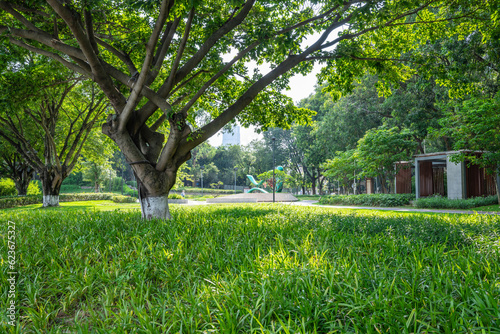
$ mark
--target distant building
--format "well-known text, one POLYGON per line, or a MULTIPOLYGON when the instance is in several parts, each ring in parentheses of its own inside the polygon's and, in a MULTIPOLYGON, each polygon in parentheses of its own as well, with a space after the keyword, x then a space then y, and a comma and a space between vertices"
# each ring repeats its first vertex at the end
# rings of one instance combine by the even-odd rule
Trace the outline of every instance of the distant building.
POLYGON ((223 146, 230 145, 240 145, 240 126, 235 126, 232 131, 232 133, 227 131, 223 132, 222 144, 223 146))

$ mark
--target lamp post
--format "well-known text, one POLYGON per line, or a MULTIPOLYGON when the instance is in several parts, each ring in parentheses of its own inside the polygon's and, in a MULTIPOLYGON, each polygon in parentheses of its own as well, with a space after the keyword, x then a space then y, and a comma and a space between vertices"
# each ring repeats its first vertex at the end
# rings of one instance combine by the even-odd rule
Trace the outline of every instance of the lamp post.
POLYGON ((204 166, 201 166, 200 172, 201 174, 201 192, 203 196, 203 174, 204 166))
POLYGON ((275 174, 275 143, 276 139, 273 135, 272 139, 272 143, 273 159, 273 203, 275 203, 275 191, 276 187, 275 174))
POLYGON ((236 173, 238 169, 237 167, 234 167, 234 191, 236 194, 236 173))

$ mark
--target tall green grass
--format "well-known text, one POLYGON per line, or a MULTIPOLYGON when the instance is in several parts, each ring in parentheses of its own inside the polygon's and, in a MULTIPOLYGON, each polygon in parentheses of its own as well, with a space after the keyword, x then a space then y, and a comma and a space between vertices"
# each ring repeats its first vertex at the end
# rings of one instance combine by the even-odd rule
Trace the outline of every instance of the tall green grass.
MULTIPOLYGON (((30 212, 14 211, 1 215, 2 223, 9 219, 17 222, 18 290, 18 332, 145 333, 329 333, 497 333, 500 326, 500 217, 484 215, 418 215, 334 213, 326 209, 261 205, 253 206, 172 207, 172 221, 142 221, 139 213, 101 212, 73 212, 34 210, 30 212)), ((3 260, 6 255, 6 227, 3 223, 1 250, 3 260)), ((1 290, 0 307, 5 311, 7 303, 6 290, 1 290)), ((0 280, 5 283, 7 269, 3 262, 0 280)))

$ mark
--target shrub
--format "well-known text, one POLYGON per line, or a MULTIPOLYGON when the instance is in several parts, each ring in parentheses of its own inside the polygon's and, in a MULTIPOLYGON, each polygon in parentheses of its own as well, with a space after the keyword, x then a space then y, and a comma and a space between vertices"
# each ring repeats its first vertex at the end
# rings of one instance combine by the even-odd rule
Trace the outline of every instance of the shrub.
POLYGON ((337 195, 321 197, 319 201, 320 204, 335 205, 351 205, 368 206, 391 207, 402 206, 409 205, 411 200, 415 199, 415 194, 360 194, 358 195, 337 195))
POLYGON ((128 196, 116 195, 117 196, 112 196, 112 201, 116 203, 136 203, 137 201, 137 199, 133 197, 128 196))
POLYGON ((468 209, 476 207, 498 204, 498 199, 496 195, 495 196, 479 197, 472 198, 466 199, 449 199, 444 197, 438 196, 433 196, 424 198, 420 198, 414 201, 414 206, 418 208, 450 209, 468 209))
POLYGON ((35 181, 31 181, 29 184, 27 191, 27 195, 29 196, 32 195, 36 196, 37 195, 42 195, 41 187, 40 187, 39 183, 35 181))
POLYGON ((182 199, 184 198, 180 195, 175 193, 171 193, 168 195, 168 199, 182 199))
POLYGON ((16 197, 8 197, 0 198, 0 209, 12 208, 13 207, 34 204, 42 203, 42 196, 24 196, 20 197, 14 196, 16 197))
POLYGON ((137 188, 137 182, 135 181, 126 181, 125 183, 130 186, 131 186, 135 188, 137 188))
POLYGON ((136 190, 131 189, 126 185, 124 185, 123 188, 123 193, 128 196, 135 197, 133 198, 138 198, 138 191, 136 190))
POLYGON ((18 193, 17 192, 14 181, 8 178, 4 178, 0 179, 0 196, 14 196, 18 193))

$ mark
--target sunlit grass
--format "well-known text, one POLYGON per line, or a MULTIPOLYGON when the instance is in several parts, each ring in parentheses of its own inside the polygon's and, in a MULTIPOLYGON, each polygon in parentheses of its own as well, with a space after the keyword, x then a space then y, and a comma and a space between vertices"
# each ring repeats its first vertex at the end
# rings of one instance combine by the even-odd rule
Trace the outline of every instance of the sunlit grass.
POLYGON ((483 211, 492 212, 496 212, 500 211, 500 205, 488 205, 490 206, 486 206, 478 207, 471 210, 475 211, 483 211))
MULTIPOLYGON (((13 210, 0 213, 1 221, 15 220, 17 228, 19 332, 181 333, 355 333, 476 333, 497 333, 500 325, 500 217, 487 215, 450 215, 402 214, 390 212, 334 210, 312 207, 293 207, 282 205, 235 205, 192 207, 172 206, 173 221, 142 221, 139 212, 108 212, 58 209, 50 210, 13 210)), ((6 252, 5 223, 3 223, 1 253, 4 260, 6 252)), ((5 310, 8 301, 5 289, 1 291, 0 307, 5 310)), ((3 263, 0 278, 5 283, 7 269, 3 263)))
POLYGON ((140 209, 139 203, 116 203, 112 201, 108 200, 102 200, 100 201, 84 201, 64 202, 60 202, 60 206, 56 207, 42 208, 42 204, 37 204, 27 205, 22 207, 18 207, 0 210, 0 212, 20 212, 36 210, 48 211, 63 212, 71 212, 75 210, 105 211, 124 210, 140 209))

